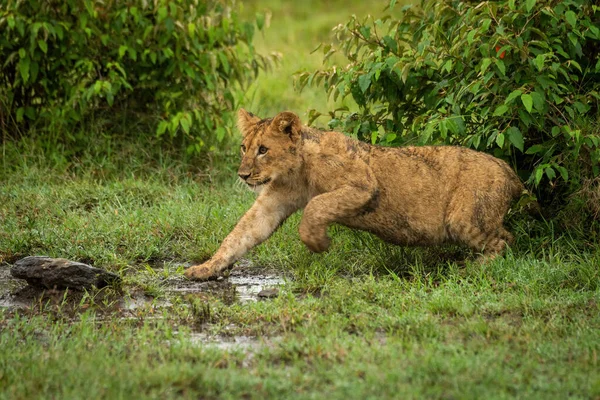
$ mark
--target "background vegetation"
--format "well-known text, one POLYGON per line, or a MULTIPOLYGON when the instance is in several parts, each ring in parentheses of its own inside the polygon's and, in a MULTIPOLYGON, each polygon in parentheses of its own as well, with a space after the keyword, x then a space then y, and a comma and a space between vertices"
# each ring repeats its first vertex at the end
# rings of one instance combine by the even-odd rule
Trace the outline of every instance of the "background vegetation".
POLYGON ((323 47, 327 58, 339 49, 349 62, 343 69, 337 66, 299 75, 299 84, 323 85, 334 99, 350 96, 359 106, 358 110, 339 109, 331 115, 330 126, 340 128, 368 141, 385 145, 430 144, 461 145, 492 153, 511 162, 531 187, 536 187, 539 199, 547 204, 581 186, 582 180, 595 178, 600 171, 600 10, 593 1, 547 0, 483 2, 479 4, 454 0, 421 2, 422 7, 406 6, 400 18, 366 18, 358 15, 336 29, 337 43, 323 47))
POLYGON ((600 350, 600 260, 598 226, 591 217, 600 200, 591 156, 597 147, 597 53, 583 52, 588 43, 597 43, 598 10, 584 1, 514 1, 472 4, 445 1, 402 11, 403 4, 340 1, 254 1, 231 3, 191 1, 167 2, 69 0, 65 2, 1 2, 0 13, 2 63, 2 162, 0 166, 0 277, 18 257, 43 254, 83 261, 116 272, 124 279, 121 287, 79 293, 51 293, 24 311, 0 309, 0 398, 113 398, 367 398, 469 398, 558 397, 595 398, 600 396, 598 357, 600 350), (254 199, 253 194, 235 184, 237 157, 228 145, 238 140, 230 116, 240 104, 266 118, 287 108, 300 114, 303 120, 346 128, 351 135, 386 145, 426 142, 461 144, 493 152, 509 160, 535 188, 537 170, 543 170, 537 195, 542 199, 558 198, 563 219, 537 220, 512 212, 507 221, 517 239, 507 256, 484 265, 472 264, 469 252, 456 247, 417 249, 389 245, 370 235, 336 226, 332 228, 333 246, 325 255, 312 255, 300 242, 297 231, 300 215, 293 215, 271 239, 251 252, 245 262, 267 268, 287 279, 276 300, 240 304, 215 291, 173 296, 166 291, 181 276, 186 262, 202 260, 210 256, 254 199), (199 333, 210 338, 245 336, 258 339, 259 348, 222 349, 197 339, 199 333), (32 31, 36 21, 65 31, 62 38, 32 31), (122 310, 120 299, 155 298, 137 309, 122 310), (57 97, 42 97, 42 79, 57 79, 46 84, 57 97), (374 57, 397 58, 398 64, 377 66, 374 57), (390 101, 392 83, 408 101, 390 101), (508 127, 518 127, 523 140, 522 146, 508 127), (363 41, 364 32, 384 43, 363 41), (196 113, 208 115, 211 130, 196 113), (30 59, 26 83, 21 70, 30 59), (174 52, 159 63, 166 47, 174 52), (201 58, 217 60, 200 68, 201 58), (124 68, 110 70, 108 59, 124 68), (533 24, 548 23, 540 34, 533 24), (188 76, 184 64, 189 63, 195 77, 188 76), (75 64, 69 54, 88 61, 75 64), (40 64, 34 80, 32 62, 40 64), (537 78, 552 80, 546 88, 537 78), (570 39, 575 34, 581 53, 570 39), (108 88, 115 94, 110 106, 108 88), (294 92, 294 82, 305 88, 294 92), (567 169, 567 181, 558 166, 567 169), (541 109, 537 93, 545 99, 541 109), (106 46, 101 39, 110 31, 106 46))
POLYGON ((4 138, 35 135, 55 145, 66 142, 72 147, 77 146, 90 131, 119 133, 127 137, 149 134, 178 136, 190 152, 210 149, 231 135, 232 115, 240 103, 242 89, 268 64, 268 59, 256 53, 252 43, 255 31, 264 27, 264 16, 259 15, 256 19, 241 20, 235 7, 228 2, 187 0, 183 1, 130 1, 98 2, 87 0, 70 0, 65 2, 31 1, 7 1, 0 10, 0 27, 3 32, 0 42, 0 58, 4 60, 0 76, 0 125, 4 138))

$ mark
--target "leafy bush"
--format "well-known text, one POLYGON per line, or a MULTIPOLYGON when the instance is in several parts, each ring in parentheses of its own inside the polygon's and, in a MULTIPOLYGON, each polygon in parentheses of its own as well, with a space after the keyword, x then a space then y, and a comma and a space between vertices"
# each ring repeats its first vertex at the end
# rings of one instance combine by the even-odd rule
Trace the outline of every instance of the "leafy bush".
MULTIPOLYGON (((190 151, 205 149, 207 145, 222 141, 229 134, 230 121, 240 95, 240 85, 245 85, 269 61, 255 54, 251 43, 255 29, 255 23, 241 21, 228 3, 219 1, 187 0, 168 1, 124 0, 99 1, 85 0, 8 0, 0 9, 0 58, 3 64, 0 73, 0 124, 4 136, 28 135, 30 127, 57 140, 74 139, 72 132, 83 131, 94 121, 108 121, 109 128, 132 134, 134 126, 142 124, 142 132, 153 131, 160 135, 184 137, 190 151)), ((260 30, 264 22, 264 18, 258 18, 256 24, 260 30)))
MULTIPOLYGON (((578 184, 580 174, 598 175, 600 155, 599 111, 600 93, 600 8, 585 0, 506 0, 482 2, 423 0, 420 8, 404 6, 402 18, 360 19, 356 17, 335 29, 339 45, 350 62, 346 68, 332 68, 299 75, 298 85, 314 84, 323 85, 334 98, 351 96, 359 106, 359 112, 351 113, 346 109, 331 111, 330 127, 339 127, 363 139, 388 145, 412 144, 458 144, 493 153, 514 163, 523 177, 546 194, 559 187, 568 190, 569 184, 578 184)), ((330 45, 323 48, 327 58, 338 49, 330 45)))

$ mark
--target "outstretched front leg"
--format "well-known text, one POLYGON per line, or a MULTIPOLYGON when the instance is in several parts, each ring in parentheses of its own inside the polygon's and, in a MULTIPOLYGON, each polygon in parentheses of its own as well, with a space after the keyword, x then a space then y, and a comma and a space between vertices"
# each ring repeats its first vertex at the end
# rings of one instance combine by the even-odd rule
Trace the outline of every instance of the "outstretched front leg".
POLYGON ((253 205, 244 215, 233 230, 225 239, 213 257, 202 264, 193 266, 186 270, 185 275, 188 279, 199 280, 207 280, 215 277, 254 247, 266 240, 279 226, 287 217, 300 208, 298 204, 292 203, 286 198, 285 193, 281 193, 265 190, 257 199, 253 205))

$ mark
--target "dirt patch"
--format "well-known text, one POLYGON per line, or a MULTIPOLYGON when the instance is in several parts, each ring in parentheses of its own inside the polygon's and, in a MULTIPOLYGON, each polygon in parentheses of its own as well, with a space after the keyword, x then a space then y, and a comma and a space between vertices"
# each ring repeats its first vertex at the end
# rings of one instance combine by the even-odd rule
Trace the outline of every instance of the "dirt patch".
POLYGON ((22 303, 22 299, 16 299, 14 294, 22 290, 28 286, 26 282, 23 280, 13 278, 10 273, 10 264, 0 264, 0 307, 16 307, 21 308, 27 305, 28 302, 22 303))
POLYGON ((281 339, 278 337, 269 337, 241 336, 218 336, 211 335, 201 332, 192 332, 189 338, 190 342, 194 345, 207 348, 213 348, 221 350, 234 351, 243 351, 247 353, 256 351, 264 347, 272 347, 281 339))
POLYGON ((180 275, 169 277, 162 282, 162 286, 168 296, 201 293, 209 293, 221 297, 227 305, 236 302, 244 303, 257 301, 273 296, 260 296, 269 289, 277 288, 285 283, 284 277, 271 269, 255 266, 248 261, 242 260, 235 265, 229 272, 229 276, 213 281, 202 282, 190 281, 180 275))
MULTIPOLYGON (((221 298, 226 304, 254 302, 267 298, 276 297, 278 287, 284 283, 284 278, 271 269, 256 266, 244 260, 235 265, 226 278, 221 278, 215 281, 201 282, 189 281, 181 275, 170 275, 159 282, 164 294, 158 298, 142 293, 135 292, 125 294, 120 297, 118 292, 110 292, 110 299, 104 297, 101 290, 99 297, 95 300, 105 302, 125 311, 130 311, 145 307, 151 304, 157 307, 169 307, 174 297, 179 296, 208 294, 221 298)), ((63 290, 41 290, 29 286, 22 280, 13 278, 10 273, 10 264, 1 264, 0 269, 0 307, 13 309, 28 308, 35 304, 58 303, 67 301, 71 303, 81 302, 85 294, 72 291, 67 293, 63 290)))

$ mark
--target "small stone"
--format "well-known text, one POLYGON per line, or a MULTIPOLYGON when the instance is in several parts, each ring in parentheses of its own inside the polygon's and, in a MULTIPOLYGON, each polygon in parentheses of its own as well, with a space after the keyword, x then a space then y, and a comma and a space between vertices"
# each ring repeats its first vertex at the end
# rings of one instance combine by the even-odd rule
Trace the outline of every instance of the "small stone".
POLYGON ((67 288, 71 289, 82 290, 93 286, 100 288, 119 281, 120 279, 117 275, 89 265, 60 258, 53 258, 42 256, 29 256, 17 261, 11 268, 11 275, 16 278, 23 279, 31 286, 49 289, 63 289, 67 288))
POLYGON ((279 289, 277 288, 267 288, 269 289, 264 289, 260 291, 257 295, 258 297, 263 298, 274 298, 278 296, 279 294, 279 289))

